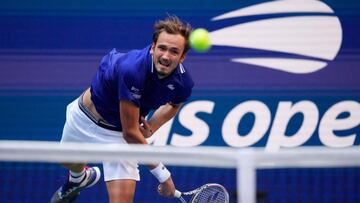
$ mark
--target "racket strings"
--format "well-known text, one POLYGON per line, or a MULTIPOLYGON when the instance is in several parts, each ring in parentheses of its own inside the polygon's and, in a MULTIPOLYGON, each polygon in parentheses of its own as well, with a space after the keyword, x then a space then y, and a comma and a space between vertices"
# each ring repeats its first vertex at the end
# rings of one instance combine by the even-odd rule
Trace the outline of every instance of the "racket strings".
POLYGON ((228 200, 225 191, 220 187, 213 187, 211 186, 204 189, 194 197, 194 199, 190 202, 195 203, 223 203, 228 202, 228 200))

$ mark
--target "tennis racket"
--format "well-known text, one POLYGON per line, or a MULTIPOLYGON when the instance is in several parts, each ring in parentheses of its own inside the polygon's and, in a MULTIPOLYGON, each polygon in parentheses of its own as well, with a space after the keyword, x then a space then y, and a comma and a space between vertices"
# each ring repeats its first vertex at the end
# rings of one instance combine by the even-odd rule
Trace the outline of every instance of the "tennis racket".
POLYGON ((181 192, 177 190, 176 189, 174 197, 179 198, 179 200, 183 203, 187 203, 187 202, 184 198, 185 196, 189 196, 190 200, 188 203, 229 203, 229 195, 225 188, 221 185, 216 183, 210 183, 202 186, 191 191, 187 192, 181 192))

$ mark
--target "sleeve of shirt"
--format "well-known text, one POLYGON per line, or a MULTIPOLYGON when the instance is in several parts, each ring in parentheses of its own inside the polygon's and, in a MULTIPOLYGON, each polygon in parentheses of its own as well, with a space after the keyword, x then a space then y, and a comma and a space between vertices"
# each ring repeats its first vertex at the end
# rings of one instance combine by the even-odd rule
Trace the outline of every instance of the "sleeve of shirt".
POLYGON ((182 90, 180 94, 176 97, 175 98, 172 102, 175 104, 178 104, 186 102, 191 95, 192 92, 192 88, 187 88, 184 90, 182 90))
POLYGON ((133 103, 138 107, 140 107, 141 90, 139 88, 138 79, 137 79, 135 71, 132 71, 128 69, 119 72, 118 75, 118 99, 119 101, 123 100, 127 100, 132 102, 133 103))

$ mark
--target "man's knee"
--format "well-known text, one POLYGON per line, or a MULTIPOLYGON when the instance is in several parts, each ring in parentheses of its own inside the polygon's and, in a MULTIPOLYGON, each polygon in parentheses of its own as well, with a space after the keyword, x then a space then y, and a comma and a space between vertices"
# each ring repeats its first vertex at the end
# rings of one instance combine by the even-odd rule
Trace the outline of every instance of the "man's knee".
POLYGON ((108 192, 110 203, 132 203, 133 201, 135 190, 136 184, 136 180, 124 179, 122 180, 117 180, 107 181, 106 184, 108 192))

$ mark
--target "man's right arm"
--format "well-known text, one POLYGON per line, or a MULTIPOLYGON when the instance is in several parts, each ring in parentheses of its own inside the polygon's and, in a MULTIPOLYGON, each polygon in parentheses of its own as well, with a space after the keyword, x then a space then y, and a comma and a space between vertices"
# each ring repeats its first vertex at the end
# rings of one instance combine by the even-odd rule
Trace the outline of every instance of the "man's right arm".
MULTIPOLYGON (((131 102, 125 100, 121 100, 119 104, 120 112, 120 118, 122 126, 123 134, 124 138, 127 143, 134 144, 148 144, 146 140, 140 130, 139 117, 140 113, 138 107, 131 102)), ((167 175, 168 178, 160 183, 159 192, 162 196, 169 197, 173 197, 175 192, 175 187, 173 182, 171 176, 167 175)), ((164 172, 160 164, 149 164, 148 167, 155 176, 160 179, 164 176, 164 172)), ((167 169, 165 168, 168 173, 167 169)))
POLYGON ((139 128, 140 127, 139 122, 139 108, 131 102, 126 100, 122 100, 119 105, 120 111, 120 118, 122 126, 124 139, 128 142, 126 143, 135 144, 147 144, 146 140, 143 136, 139 128))

